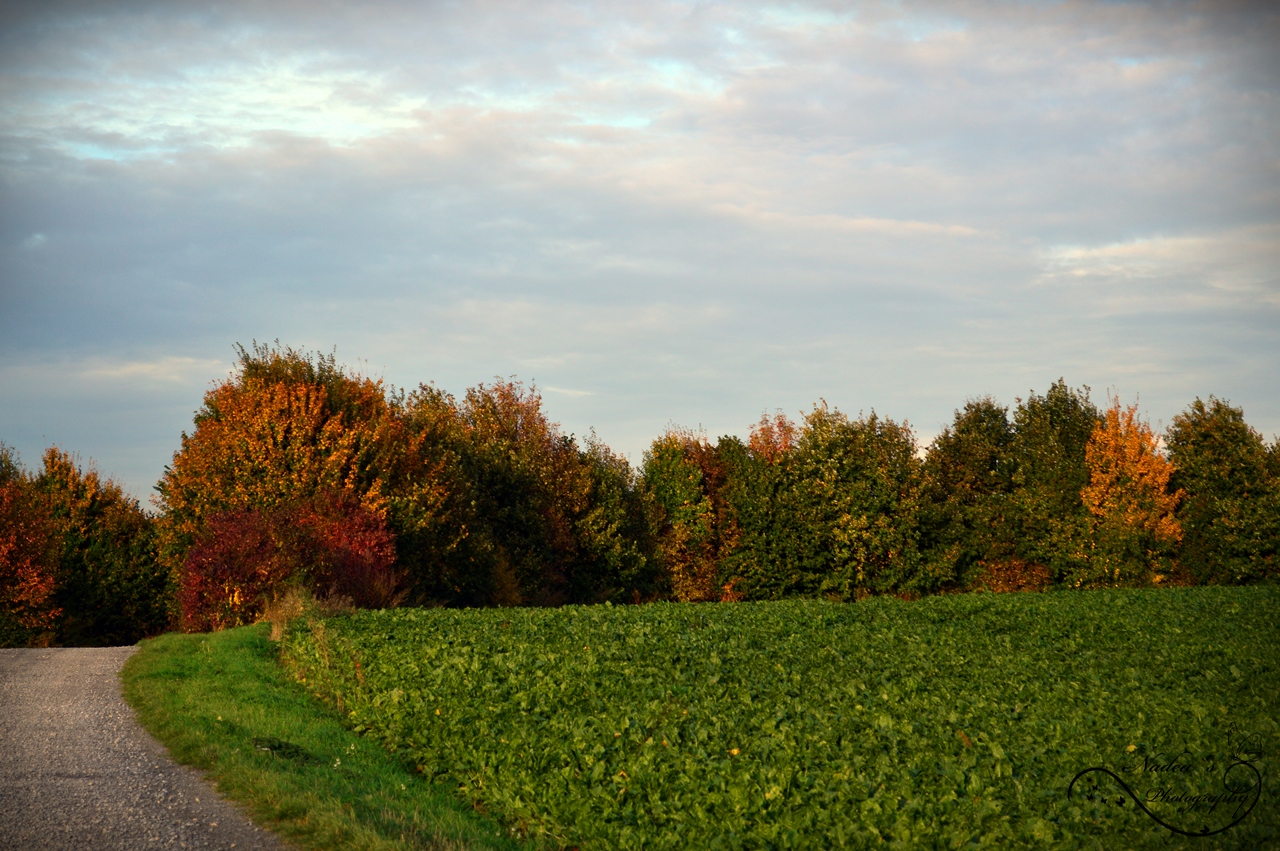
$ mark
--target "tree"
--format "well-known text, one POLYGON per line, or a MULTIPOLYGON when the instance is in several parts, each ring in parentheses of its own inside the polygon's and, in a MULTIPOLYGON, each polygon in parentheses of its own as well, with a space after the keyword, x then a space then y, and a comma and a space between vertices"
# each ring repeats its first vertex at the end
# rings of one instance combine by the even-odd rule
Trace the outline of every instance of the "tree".
POLYGON ((926 572, 919 551, 920 471, 910 428, 874 414, 854 421, 823 403, 807 415, 793 445, 780 452, 773 436, 789 432, 764 421, 753 436, 756 450, 722 440, 724 461, 730 473, 726 500, 740 535, 735 547, 725 556, 725 574, 735 592, 750 600, 814 595, 849 601, 870 593, 920 592, 934 589, 937 579, 926 572))
POLYGON ((920 463, 916 456, 916 442, 908 425, 881 418, 873 411, 868 417, 852 420, 823 404, 806 416, 804 430, 797 445, 790 469, 794 484, 790 490, 793 522, 804 537, 797 541, 797 565, 812 593, 848 600, 867 593, 922 592, 933 590, 934 578, 923 574, 919 548, 920 463))
POLYGON ((58 559, 56 601, 62 612, 57 629, 57 642, 64 645, 91 646, 129 644, 163 631, 170 618, 169 602, 172 595, 169 576, 156 559, 154 522, 137 501, 110 479, 103 480, 94 468, 82 469, 76 458, 52 446, 45 452, 41 470, 32 482, 50 511, 58 544, 58 559))
POLYGON ((1186 492, 1177 516, 1184 533, 1177 557, 1200 582, 1245 583, 1280 578, 1280 478, 1276 471, 1277 446, 1266 447, 1261 436, 1245 422, 1242 410, 1212 396, 1207 403, 1198 398, 1172 421, 1165 438, 1175 471, 1170 485, 1186 492))
POLYGON ((469 389, 460 403, 432 386, 422 385, 406 402, 409 433, 421 443, 415 457, 433 459, 431 468, 409 477, 411 488, 434 488, 426 499, 416 495, 409 505, 431 506, 430 521, 402 534, 410 546, 433 557, 419 562, 420 585, 433 600, 453 604, 541 605, 629 600, 655 593, 646 504, 629 465, 592 436, 583 448, 545 416, 537 390, 515 381, 499 381, 469 389))
POLYGON ((803 431, 779 410, 771 416, 766 412, 752 428, 746 445, 734 437, 722 437, 716 447, 724 469, 723 512, 733 529, 734 547, 721 558, 722 599, 768 599, 790 593, 783 590, 796 584, 792 568, 797 550, 795 519, 790 512, 793 507, 796 482, 793 464, 803 431))
POLYGON ((924 494, 922 521, 928 556, 938 572, 960 587, 967 587, 990 565, 1010 562, 1013 553, 1007 537, 1001 534, 1002 514, 1000 500, 1007 499, 1013 488, 1013 465, 1009 452, 1016 433, 1004 407, 989 397, 967 401, 963 409, 955 412, 954 420, 931 444, 923 464, 924 494))
POLYGON ((44 500, 20 465, 14 451, 0 443, 0 647, 22 646, 33 641, 49 642, 53 637, 53 629, 61 612, 54 599, 58 562, 58 544, 53 518, 44 500))
POLYGON ((721 491, 726 481, 726 472, 719 453, 704 436, 685 429, 671 428, 653 443, 645 455, 642 477, 646 490, 659 510, 657 554, 665 577, 676 600, 690 602, 714 601, 721 597, 721 562, 736 543, 735 528, 727 514, 721 491))
POLYGON ((403 420, 380 382, 347 373, 336 365, 332 356, 313 356, 287 348, 256 346, 250 351, 240 347, 237 373, 208 392, 196 416, 194 433, 182 435, 181 447, 158 485, 160 558, 176 577, 194 543, 205 535, 210 517, 247 509, 268 511, 310 498, 323 491, 344 491, 369 510, 384 517, 391 506, 388 496, 414 465, 405 458, 411 447, 403 437, 403 420))
POLYGON ((1127 585, 1161 581, 1169 570, 1171 552, 1183 534, 1174 512, 1183 494, 1168 487, 1175 468, 1160 452, 1150 425, 1138 418, 1136 404, 1123 408, 1116 396, 1086 446, 1086 462, 1091 477, 1080 496, 1091 517, 1091 571, 1076 576, 1076 584, 1127 585))
POLYGON ((1013 486, 1007 497, 999 495, 993 500, 993 526, 997 531, 999 546, 1031 569, 1043 565, 1054 582, 1073 584, 1092 573, 1089 549, 1091 518, 1080 497, 1090 478, 1085 449, 1101 416, 1089 398, 1089 387, 1076 391, 1059 378, 1042 397, 1033 393, 1024 401, 1020 401, 1013 418, 1014 436, 1007 449, 1013 486))

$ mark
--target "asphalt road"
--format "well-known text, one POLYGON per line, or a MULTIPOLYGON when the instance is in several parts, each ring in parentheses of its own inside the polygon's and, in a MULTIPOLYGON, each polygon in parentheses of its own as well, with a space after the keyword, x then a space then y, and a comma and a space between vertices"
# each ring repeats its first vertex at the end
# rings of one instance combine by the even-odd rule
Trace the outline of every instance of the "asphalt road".
POLYGON ((286 849, 291 847, 251 823, 235 806, 220 798, 196 770, 173 763, 164 748, 140 727, 121 696, 118 672, 135 647, 110 648, 0 649, 0 850, 56 849, 60 851, 133 851, 137 849, 286 849))

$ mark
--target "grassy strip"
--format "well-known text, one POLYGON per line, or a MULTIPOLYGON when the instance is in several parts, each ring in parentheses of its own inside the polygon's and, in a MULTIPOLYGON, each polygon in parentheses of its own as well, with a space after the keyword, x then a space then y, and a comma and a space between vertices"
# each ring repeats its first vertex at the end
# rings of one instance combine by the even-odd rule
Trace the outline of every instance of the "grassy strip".
POLYGON ((505 837, 498 827, 470 809, 446 788, 428 783, 410 765, 391 756, 377 744, 346 729, 334 711, 317 703, 279 667, 277 648, 268 640, 266 624, 207 635, 170 634, 143 642, 122 673, 125 697, 147 730, 165 744, 176 761, 208 770, 222 795, 246 805, 255 821, 302 847, 321 849, 511 849, 524 847, 505 837))

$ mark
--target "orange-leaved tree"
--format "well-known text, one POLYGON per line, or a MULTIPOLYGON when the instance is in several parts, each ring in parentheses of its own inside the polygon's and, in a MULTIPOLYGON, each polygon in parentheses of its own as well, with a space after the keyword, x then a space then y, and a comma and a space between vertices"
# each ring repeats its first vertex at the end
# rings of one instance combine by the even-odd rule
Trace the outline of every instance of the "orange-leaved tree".
POLYGON ((6 446, 0 443, 0 646, 21 646, 33 641, 49 642, 60 611, 55 604, 54 595, 58 562, 57 539, 52 515, 46 503, 28 476, 19 466, 15 454, 6 446))
POLYGON ((1162 581, 1170 566, 1169 555, 1183 534, 1175 513, 1183 492, 1168 487, 1175 467, 1163 456, 1150 425, 1139 418, 1136 404, 1123 408, 1116 396, 1085 446, 1090 481, 1081 490, 1081 499, 1091 515, 1091 570, 1075 584, 1128 585, 1162 581))
POLYGON ((753 455, 768 464, 777 464, 795 447, 799 439, 800 430, 780 409, 771 416, 767 413, 762 414, 761 420, 751 427, 747 447, 753 455))
POLYGON ((208 392, 195 418, 195 432, 183 435, 181 447, 158 485, 160 559, 178 580, 190 549, 207 535, 210 518, 246 510, 270 512, 326 493, 339 492, 383 518, 393 506, 390 494, 399 488, 413 464, 412 448, 395 400, 380 382, 350 374, 338 366, 332 356, 312 356, 292 349, 255 345, 251 351, 241 348, 237 373, 208 392))

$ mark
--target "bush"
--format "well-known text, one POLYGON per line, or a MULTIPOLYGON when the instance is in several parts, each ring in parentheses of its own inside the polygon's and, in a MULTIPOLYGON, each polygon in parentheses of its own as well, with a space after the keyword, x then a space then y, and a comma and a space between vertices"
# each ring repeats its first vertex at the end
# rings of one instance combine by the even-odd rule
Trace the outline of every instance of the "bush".
POLYGON ((209 517, 203 536, 189 552, 182 571, 180 599, 183 628, 189 631, 219 630, 257 621, 270 601, 284 594, 291 587, 306 589, 310 594, 345 598, 362 607, 383 608, 400 602, 402 577, 393 567, 395 556, 394 539, 383 519, 345 494, 330 492, 271 511, 241 509, 209 517))

